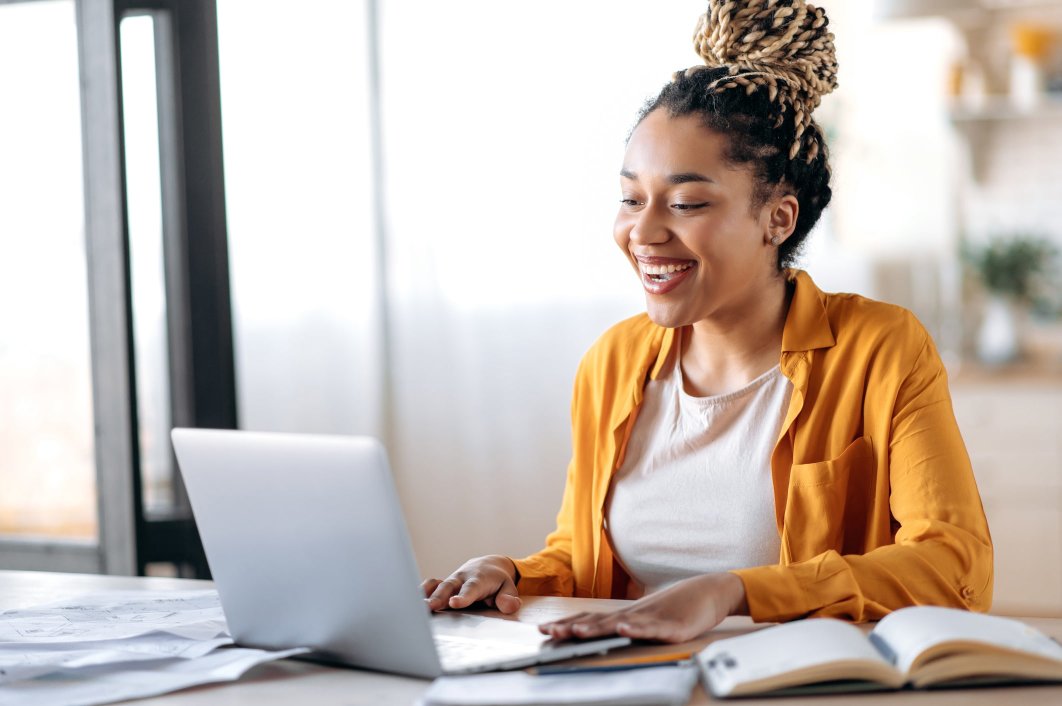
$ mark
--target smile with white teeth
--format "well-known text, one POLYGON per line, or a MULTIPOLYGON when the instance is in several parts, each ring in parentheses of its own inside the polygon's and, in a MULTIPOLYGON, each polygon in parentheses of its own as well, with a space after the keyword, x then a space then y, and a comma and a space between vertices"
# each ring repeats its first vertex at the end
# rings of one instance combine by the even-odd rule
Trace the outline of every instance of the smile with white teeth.
POLYGON ((659 282, 664 282, 669 280, 677 273, 683 272, 694 265, 690 262, 685 263, 661 265, 655 265, 643 263, 639 263, 642 273, 650 279, 659 282))

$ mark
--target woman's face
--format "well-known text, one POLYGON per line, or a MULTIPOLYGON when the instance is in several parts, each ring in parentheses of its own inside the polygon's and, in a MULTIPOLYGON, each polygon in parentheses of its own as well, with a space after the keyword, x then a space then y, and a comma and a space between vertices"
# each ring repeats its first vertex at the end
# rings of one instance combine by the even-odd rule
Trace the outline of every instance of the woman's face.
POLYGON ((704 127, 698 116, 669 117, 663 109, 650 113, 636 128, 627 146, 621 176, 622 202, 615 221, 614 238, 638 273, 645 292, 649 317, 657 324, 672 328, 709 320, 722 324, 740 321, 777 276, 777 251, 769 241, 774 234, 783 240, 791 233, 795 217, 796 199, 790 196, 771 200, 760 209, 751 208, 756 181, 749 168, 729 164, 724 157, 727 138, 704 127))

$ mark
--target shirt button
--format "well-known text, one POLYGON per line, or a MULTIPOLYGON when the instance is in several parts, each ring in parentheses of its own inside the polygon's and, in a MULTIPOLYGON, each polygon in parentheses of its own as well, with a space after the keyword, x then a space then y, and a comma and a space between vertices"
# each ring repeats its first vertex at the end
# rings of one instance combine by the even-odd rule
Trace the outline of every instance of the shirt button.
POLYGON ((973 588, 967 587, 963 587, 961 591, 961 595, 965 598, 971 598, 974 594, 973 588))

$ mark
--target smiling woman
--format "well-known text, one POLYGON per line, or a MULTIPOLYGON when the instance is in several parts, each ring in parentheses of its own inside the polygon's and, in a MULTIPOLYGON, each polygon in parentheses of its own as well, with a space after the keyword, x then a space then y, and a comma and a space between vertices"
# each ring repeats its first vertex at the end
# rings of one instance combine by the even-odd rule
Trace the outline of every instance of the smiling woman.
MULTIPOLYGON (((719 322, 722 317, 747 316, 750 308, 765 303, 762 293, 771 287, 780 295, 784 286, 776 265, 777 245, 758 237, 761 232, 770 232, 777 239, 793 230, 798 209, 796 198, 781 190, 769 204, 759 192, 765 190, 747 168, 735 168, 728 156, 730 138, 721 133, 706 130, 700 117, 693 115, 672 116, 668 110, 650 110, 630 138, 621 177, 622 204, 616 219, 614 237, 642 277, 650 318, 659 324, 672 328, 707 319, 719 322)), ((782 297, 777 295, 765 315, 778 318, 782 297)))
POLYGON ((815 615, 870 621, 909 604, 939 604, 986 611, 992 594, 992 546, 970 464, 954 419, 944 370, 931 339, 911 313, 851 294, 825 294, 804 272, 791 268, 795 254, 831 198, 827 147, 811 112, 837 82, 833 40, 824 11, 801 0, 720 0, 699 20, 694 44, 706 64, 681 71, 640 114, 620 170, 621 201, 613 235, 641 281, 648 312, 612 327, 585 355, 577 375, 572 410, 573 455, 556 528, 539 553, 518 560, 496 555, 472 559, 446 579, 425 581, 425 595, 432 609, 462 608, 482 599, 509 613, 519 608, 519 593, 640 598, 616 613, 573 616, 541 627, 557 639, 617 633, 634 638, 687 641, 731 614, 746 613, 759 621, 781 621, 815 615))

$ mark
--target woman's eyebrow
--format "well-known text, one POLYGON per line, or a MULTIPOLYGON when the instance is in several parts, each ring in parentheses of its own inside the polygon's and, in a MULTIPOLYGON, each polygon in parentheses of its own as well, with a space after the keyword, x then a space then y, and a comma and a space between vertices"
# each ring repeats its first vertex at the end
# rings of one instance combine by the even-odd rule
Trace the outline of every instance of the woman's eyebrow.
MULTIPOLYGON (((672 174, 667 177, 668 182, 676 185, 686 183, 695 182, 716 183, 714 179, 699 173, 693 172, 684 172, 682 173, 672 174)), ((638 179, 637 174, 627 169, 621 169, 620 176, 627 179, 634 180, 638 179)))
POLYGON ((701 174, 693 172, 686 172, 671 175, 668 177, 668 181, 673 184, 680 184, 692 182, 700 182, 715 183, 715 180, 701 174))

